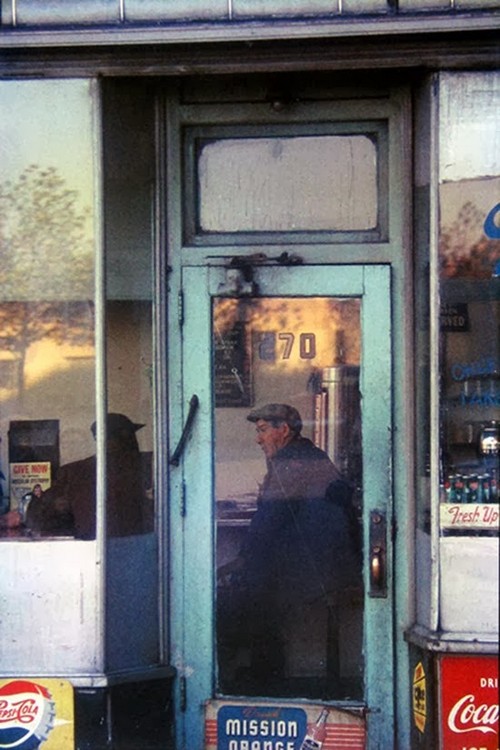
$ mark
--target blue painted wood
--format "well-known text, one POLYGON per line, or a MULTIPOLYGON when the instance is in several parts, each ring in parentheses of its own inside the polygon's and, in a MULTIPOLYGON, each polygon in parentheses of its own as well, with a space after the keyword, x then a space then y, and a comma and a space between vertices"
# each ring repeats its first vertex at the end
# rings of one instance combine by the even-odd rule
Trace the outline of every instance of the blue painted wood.
MULTIPOLYGON (((225 279, 225 268, 188 267, 183 270, 183 287, 185 296, 182 355, 183 392, 181 398, 185 418, 191 396, 196 393, 200 400, 200 407, 180 465, 171 471, 182 473, 182 481, 178 478, 173 483, 171 528, 172 550, 172 585, 171 592, 173 661, 186 683, 185 706, 179 691, 177 697, 177 750, 191 750, 203 747, 204 703, 214 696, 214 602, 213 439, 210 344, 211 340, 211 296, 217 295, 219 286, 225 279), (182 482, 185 486, 186 513, 183 517, 179 511, 182 482)), ((358 296, 362 298, 362 374, 361 378, 364 451, 365 516, 374 508, 391 512, 391 382, 390 273, 388 266, 310 267, 261 268, 256 271, 261 296, 358 296)), ((392 596, 390 592, 386 599, 366 599, 365 645, 366 695, 369 712, 368 750, 393 748, 394 707, 393 690, 392 596)), ((182 431, 182 423, 176 426, 176 434, 182 431)), ((389 571, 392 557, 389 549, 388 562, 389 571)), ((389 593, 392 582, 389 572, 389 593)))
MULTIPOLYGON (((370 710, 367 716, 368 736, 367 748, 385 750, 394 746, 393 628, 393 595, 391 534, 392 504, 392 399, 391 376, 392 365, 391 350, 390 270, 388 266, 365 266, 364 291, 362 306, 362 344, 361 393, 363 449, 364 522, 365 556, 369 548, 369 510, 380 510, 386 513, 388 523, 387 536, 387 598, 365 598, 365 630, 364 635, 366 700, 370 710)), ((365 559, 365 592, 369 584, 369 560, 365 559)))

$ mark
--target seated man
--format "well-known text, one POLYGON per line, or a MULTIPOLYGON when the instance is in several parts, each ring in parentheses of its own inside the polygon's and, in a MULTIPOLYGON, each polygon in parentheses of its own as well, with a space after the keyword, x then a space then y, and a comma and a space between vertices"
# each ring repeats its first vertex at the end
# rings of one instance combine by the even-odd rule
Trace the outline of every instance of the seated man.
POLYGON ((259 490, 257 507, 238 557, 232 566, 232 585, 219 588, 218 611, 218 627, 221 687, 230 691, 239 690, 237 685, 225 685, 224 662, 230 652, 239 646, 248 648, 251 654, 250 679, 254 681, 256 692, 266 687, 266 694, 283 693, 286 654, 291 631, 307 631, 308 622, 318 622, 318 617, 334 619, 341 592, 360 585, 360 551, 356 544, 356 520, 351 504, 351 489, 327 455, 301 434, 302 421, 297 409, 286 404, 269 404, 251 412, 246 419, 256 424, 256 440, 266 456, 267 471, 259 490))
MULTIPOLYGON (((151 502, 146 496, 143 478, 142 459, 135 434, 143 425, 133 423, 123 414, 111 413, 107 415, 107 444, 106 461, 107 483, 106 525, 108 536, 122 536, 145 533, 152 529, 152 513, 151 502)), ((80 539, 94 539, 96 534, 96 456, 86 458, 61 466, 51 487, 39 498, 34 497, 27 508, 25 524, 35 535, 48 536, 70 535, 80 539)), ((94 422, 91 428, 94 438, 96 426, 94 422)))

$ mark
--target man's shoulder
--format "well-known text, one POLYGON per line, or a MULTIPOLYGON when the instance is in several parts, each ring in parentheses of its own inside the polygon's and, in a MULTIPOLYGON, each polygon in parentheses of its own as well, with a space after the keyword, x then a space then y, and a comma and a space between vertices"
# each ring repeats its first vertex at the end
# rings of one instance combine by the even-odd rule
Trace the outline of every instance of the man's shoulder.
POLYGON ((57 472, 57 479, 60 480, 68 478, 72 478, 78 476, 95 476, 96 462, 95 456, 90 456, 85 458, 70 462, 62 465, 57 472))
POLYGON ((274 463, 274 470, 281 484, 286 483, 286 494, 310 495, 316 497, 324 497, 326 489, 330 484, 344 481, 341 473, 329 457, 326 452, 316 446, 307 438, 300 437, 290 443, 277 454, 274 463))
POLYGON ((323 460, 329 462, 331 461, 325 451, 316 446, 310 439, 301 436, 294 439, 280 450, 277 455, 276 458, 280 460, 323 460))

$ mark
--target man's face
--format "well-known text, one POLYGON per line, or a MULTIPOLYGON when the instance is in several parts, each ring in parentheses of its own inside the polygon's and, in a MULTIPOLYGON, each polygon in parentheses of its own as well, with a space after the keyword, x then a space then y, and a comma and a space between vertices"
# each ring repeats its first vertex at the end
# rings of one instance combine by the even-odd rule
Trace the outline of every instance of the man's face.
POLYGON ((291 437, 291 431, 289 425, 284 422, 280 423, 275 427, 271 422, 261 419, 256 422, 256 441, 263 451, 267 459, 271 458, 283 447, 288 443, 291 437))

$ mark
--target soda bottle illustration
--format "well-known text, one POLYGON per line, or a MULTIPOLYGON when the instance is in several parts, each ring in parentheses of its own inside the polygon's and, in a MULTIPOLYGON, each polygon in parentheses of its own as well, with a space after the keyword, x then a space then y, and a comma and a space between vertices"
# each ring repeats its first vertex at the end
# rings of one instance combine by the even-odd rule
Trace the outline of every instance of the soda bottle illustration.
POLYGON ((300 747, 300 750, 321 750, 326 736, 326 725, 329 712, 329 709, 323 708, 316 722, 310 731, 306 735, 300 747))

